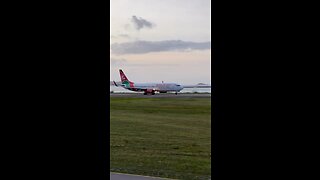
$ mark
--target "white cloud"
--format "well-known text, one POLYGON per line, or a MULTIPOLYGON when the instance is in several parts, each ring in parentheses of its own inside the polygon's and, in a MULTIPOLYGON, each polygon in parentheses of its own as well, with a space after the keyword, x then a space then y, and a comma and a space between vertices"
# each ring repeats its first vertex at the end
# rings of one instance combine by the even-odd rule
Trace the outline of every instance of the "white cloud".
POLYGON ((190 42, 178 40, 169 40, 165 41, 140 41, 121 43, 115 43, 111 45, 111 47, 112 53, 117 54, 141 54, 153 52, 174 51, 183 51, 202 50, 206 50, 211 48, 211 42, 190 42))

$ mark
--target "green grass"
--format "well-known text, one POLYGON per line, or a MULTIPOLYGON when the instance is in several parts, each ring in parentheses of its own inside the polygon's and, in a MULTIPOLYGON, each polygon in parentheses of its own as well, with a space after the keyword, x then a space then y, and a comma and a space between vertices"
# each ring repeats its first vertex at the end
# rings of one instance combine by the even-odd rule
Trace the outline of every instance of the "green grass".
POLYGON ((211 179, 211 98, 198 98, 194 97, 190 98, 139 98, 111 97, 110 108, 111 117, 110 128, 110 171, 170 178, 179 179, 211 179))

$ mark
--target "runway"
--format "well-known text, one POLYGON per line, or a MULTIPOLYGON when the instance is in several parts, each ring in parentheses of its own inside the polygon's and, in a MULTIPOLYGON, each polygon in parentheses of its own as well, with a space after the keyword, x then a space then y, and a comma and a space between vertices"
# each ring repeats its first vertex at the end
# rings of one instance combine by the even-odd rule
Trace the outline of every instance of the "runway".
POLYGON ((173 93, 158 94, 158 93, 154 95, 143 95, 143 93, 110 93, 110 97, 131 97, 148 98, 178 98, 185 97, 183 98, 190 97, 197 97, 210 98, 211 96, 211 94, 209 93, 197 93, 199 94, 192 93, 194 94, 188 93, 183 93, 179 94, 179 93, 176 95, 173 93))
POLYGON ((133 175, 118 173, 110 173, 110 180, 163 180, 166 178, 161 178, 151 177, 145 176, 133 175))

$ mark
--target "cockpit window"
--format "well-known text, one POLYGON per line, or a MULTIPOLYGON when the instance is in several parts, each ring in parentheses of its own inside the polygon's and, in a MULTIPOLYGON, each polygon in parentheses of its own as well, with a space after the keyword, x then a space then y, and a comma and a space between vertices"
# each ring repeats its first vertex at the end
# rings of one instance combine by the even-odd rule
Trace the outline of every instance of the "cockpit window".
POLYGON ((177 85, 175 86, 179 86, 181 85, 177 85))

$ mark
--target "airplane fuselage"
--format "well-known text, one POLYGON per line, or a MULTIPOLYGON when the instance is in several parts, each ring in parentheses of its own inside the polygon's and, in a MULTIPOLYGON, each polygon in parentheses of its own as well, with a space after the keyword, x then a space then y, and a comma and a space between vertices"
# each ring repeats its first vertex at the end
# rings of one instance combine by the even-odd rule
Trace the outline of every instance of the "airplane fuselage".
POLYGON ((129 90, 136 91, 140 91, 151 90, 161 92, 163 93, 168 92, 178 92, 182 90, 184 88, 180 85, 175 83, 133 83, 133 84, 126 86, 126 85, 123 87, 129 90))
MULTIPOLYGON (((121 86, 126 89, 133 91, 143 91, 145 95, 150 93, 150 94, 154 95, 156 91, 157 92, 164 93, 171 92, 175 92, 176 94, 184 88, 180 85, 175 83, 135 83, 129 80, 121 69, 119 70, 120 74, 121 82, 121 86)), ((114 80, 114 84, 117 86, 118 86, 116 82, 114 80)))

